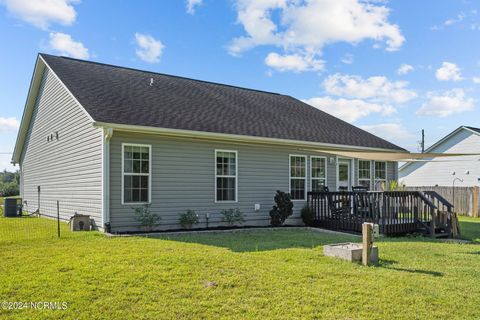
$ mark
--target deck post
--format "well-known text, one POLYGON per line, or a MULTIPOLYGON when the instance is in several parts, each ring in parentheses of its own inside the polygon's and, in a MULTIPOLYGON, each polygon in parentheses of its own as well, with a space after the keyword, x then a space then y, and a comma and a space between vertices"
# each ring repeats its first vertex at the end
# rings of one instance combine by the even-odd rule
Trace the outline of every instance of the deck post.
POLYGON ((363 223, 362 226, 362 236, 363 240, 362 247, 362 263, 364 266, 368 266, 370 261, 371 251, 373 244, 373 224, 371 223, 363 223))
POLYGON ((435 237, 436 229, 436 222, 435 209, 428 207, 431 212, 431 218, 430 231, 430 235, 433 239, 435 237))

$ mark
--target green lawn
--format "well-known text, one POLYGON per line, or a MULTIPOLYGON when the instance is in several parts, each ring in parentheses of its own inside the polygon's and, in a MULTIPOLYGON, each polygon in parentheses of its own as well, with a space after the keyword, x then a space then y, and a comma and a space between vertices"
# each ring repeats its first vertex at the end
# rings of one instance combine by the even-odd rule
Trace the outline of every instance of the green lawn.
POLYGON ((465 239, 470 240, 477 243, 480 243, 480 218, 464 217, 459 217, 460 223, 461 237, 465 239))
MULTIPOLYGON (((63 224, 61 240, 56 239, 56 224, 52 221, 36 218, 24 219, 0 218, 0 301, 46 301, 68 302, 67 310, 0 310, 0 318, 47 319, 130 319, 265 318, 288 319, 296 318, 355 319, 480 319, 480 246, 476 244, 455 244, 421 238, 406 238, 384 239, 379 242, 381 262, 378 266, 366 267, 322 256, 322 244, 358 240, 352 236, 338 236, 303 230, 254 231, 230 233, 179 235, 160 238, 122 237, 109 238, 97 233, 71 233, 63 224), (40 229, 35 233, 11 230, 31 230, 40 229)), ((468 234, 478 234, 480 225, 477 219, 468 234)))

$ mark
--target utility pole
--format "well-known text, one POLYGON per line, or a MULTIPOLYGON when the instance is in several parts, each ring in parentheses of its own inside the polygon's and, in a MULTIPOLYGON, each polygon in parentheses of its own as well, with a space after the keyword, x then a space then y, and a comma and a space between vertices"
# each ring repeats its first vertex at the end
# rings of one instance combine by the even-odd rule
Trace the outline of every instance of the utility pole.
POLYGON ((421 143, 421 152, 424 153, 425 149, 425 138, 424 129, 422 129, 421 134, 422 134, 421 143))

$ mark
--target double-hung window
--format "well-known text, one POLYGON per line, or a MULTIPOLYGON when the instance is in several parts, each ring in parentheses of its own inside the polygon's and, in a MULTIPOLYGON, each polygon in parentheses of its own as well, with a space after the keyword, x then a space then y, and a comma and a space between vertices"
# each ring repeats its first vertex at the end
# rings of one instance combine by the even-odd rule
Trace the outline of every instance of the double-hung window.
POLYGON ((290 155, 290 194, 292 200, 306 200, 306 168, 307 156, 290 155))
POLYGON ((123 144, 122 147, 122 203, 127 204, 133 204, 150 203, 151 185, 151 145, 123 144))
POLYGON ((215 150, 216 166, 216 174, 215 178, 216 192, 216 202, 237 202, 237 172, 238 168, 237 163, 237 151, 221 150, 215 150))
POLYGON ((387 172, 386 168, 387 166, 386 162, 381 162, 375 161, 374 166, 374 180, 375 190, 385 190, 387 181, 387 172))
POLYGON ((326 186, 326 158, 324 157, 320 157, 312 156, 311 159, 310 163, 311 169, 311 190, 314 191, 319 191, 323 190, 323 187, 326 186))
POLYGON ((371 161, 365 160, 359 160, 358 165, 358 179, 359 185, 364 187, 368 190, 370 190, 371 186, 371 161))

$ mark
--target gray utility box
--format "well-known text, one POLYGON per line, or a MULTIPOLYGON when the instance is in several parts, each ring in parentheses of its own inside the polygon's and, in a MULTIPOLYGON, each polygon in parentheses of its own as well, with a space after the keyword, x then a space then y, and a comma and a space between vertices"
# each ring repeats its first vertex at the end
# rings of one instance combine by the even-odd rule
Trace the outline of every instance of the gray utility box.
POLYGON ((70 218, 70 223, 69 221, 71 231, 90 231, 91 229, 91 223, 90 216, 88 215, 84 215, 75 213, 75 215, 70 218))
MULTIPOLYGON (((324 245, 324 255, 327 256, 335 257, 346 260, 352 262, 362 262, 362 255, 363 243, 338 243, 340 244, 324 245)), ((371 251, 370 260, 371 262, 376 263, 378 262, 378 246, 373 246, 371 251)))
POLYGON ((5 198, 4 201, 4 216, 7 217, 16 217, 20 215, 21 213, 21 199, 19 198, 5 198))

